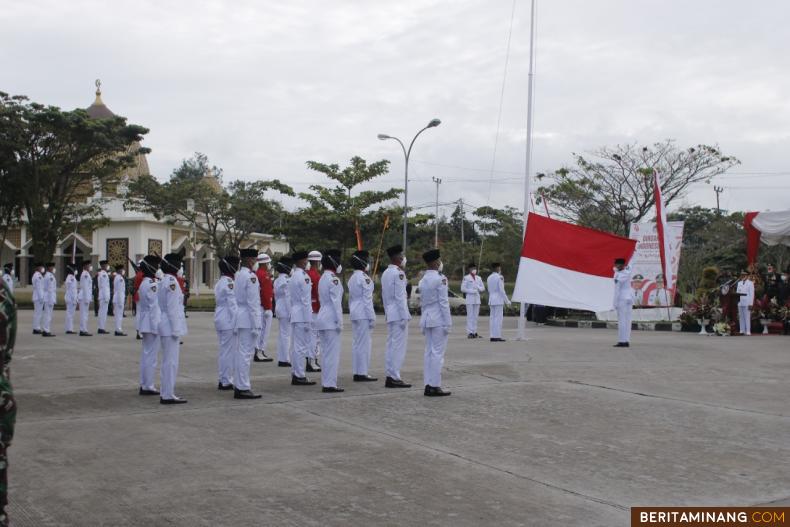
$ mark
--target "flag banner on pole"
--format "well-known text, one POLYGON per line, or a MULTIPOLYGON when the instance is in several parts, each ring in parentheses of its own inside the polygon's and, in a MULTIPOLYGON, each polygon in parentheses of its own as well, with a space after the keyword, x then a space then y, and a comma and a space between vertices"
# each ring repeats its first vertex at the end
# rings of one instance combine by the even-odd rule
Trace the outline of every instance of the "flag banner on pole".
POLYGON ((613 265, 614 258, 623 258, 629 261, 635 249, 636 241, 626 238, 529 213, 527 230, 524 240, 513 297, 513 301, 549 306, 586 310, 600 312, 612 309, 614 296, 613 265))
POLYGON ((664 274, 665 286, 666 290, 674 290, 674 284, 672 268, 675 257, 669 228, 659 180, 658 172, 654 170, 654 197, 656 209, 656 226, 658 238, 662 273, 664 274))

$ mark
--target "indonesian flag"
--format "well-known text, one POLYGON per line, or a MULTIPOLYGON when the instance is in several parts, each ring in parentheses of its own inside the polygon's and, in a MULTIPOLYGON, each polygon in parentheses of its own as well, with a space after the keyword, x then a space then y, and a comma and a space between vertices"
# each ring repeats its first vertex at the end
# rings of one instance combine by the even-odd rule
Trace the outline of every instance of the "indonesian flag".
POLYGON ((635 249, 637 241, 529 213, 527 225, 513 297, 513 301, 549 306, 569 308, 600 312, 612 309, 614 296, 613 259, 622 258, 629 261, 635 249))
POLYGON ((662 272, 664 273, 665 287, 668 290, 673 290, 674 284, 672 269, 675 257, 671 241, 671 237, 666 235, 669 231, 665 207, 663 201, 658 172, 654 170, 654 198, 656 209, 656 227, 657 231, 662 272))

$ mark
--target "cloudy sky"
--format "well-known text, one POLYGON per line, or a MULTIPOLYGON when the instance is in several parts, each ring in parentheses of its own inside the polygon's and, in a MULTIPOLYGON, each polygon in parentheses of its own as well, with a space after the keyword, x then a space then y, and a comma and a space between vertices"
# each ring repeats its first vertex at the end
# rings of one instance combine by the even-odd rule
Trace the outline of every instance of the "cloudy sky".
MULTIPOLYGON (((410 204, 426 205, 434 201, 433 177, 441 177, 440 202, 451 202, 463 196, 467 203, 523 206, 523 191, 529 27, 529 0, 517 0, 497 153, 494 148, 512 6, 512 0, 402 0, 398 2, 364 2, 360 0, 218 1, 70 1, 8 0, 0 12, 0 91, 31 96, 33 100, 69 109, 88 106, 93 101, 94 79, 102 79, 104 101, 113 111, 151 129, 146 141, 152 173, 165 179, 180 160, 199 150, 224 169, 227 179, 281 178, 300 190, 323 179, 305 169, 305 160, 344 163, 353 156, 392 160, 391 173, 376 186, 403 186, 403 156, 396 142, 376 140, 379 132, 407 140, 434 116, 443 123, 419 137, 411 160, 410 204)), ((646 144, 672 137, 682 146, 713 142, 744 163, 716 182, 725 187, 721 206, 731 210, 781 209, 790 206, 790 42, 787 32, 790 3, 783 0, 750 2, 715 0, 540 0, 538 6, 534 171, 549 171, 568 163, 572 152, 584 152, 603 145, 632 142, 646 144)), ((713 186, 700 184, 685 202, 715 206, 713 186)))

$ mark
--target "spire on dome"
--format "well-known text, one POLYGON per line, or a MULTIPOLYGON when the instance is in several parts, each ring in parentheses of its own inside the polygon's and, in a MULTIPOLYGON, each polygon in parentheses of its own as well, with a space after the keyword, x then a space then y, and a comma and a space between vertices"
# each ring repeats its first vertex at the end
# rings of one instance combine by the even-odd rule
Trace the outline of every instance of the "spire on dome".
POLYGON ((91 118, 104 118, 113 117, 114 113, 106 106, 101 97, 101 80, 97 78, 95 82, 96 90, 95 94, 96 98, 92 105, 86 109, 87 112, 91 118))

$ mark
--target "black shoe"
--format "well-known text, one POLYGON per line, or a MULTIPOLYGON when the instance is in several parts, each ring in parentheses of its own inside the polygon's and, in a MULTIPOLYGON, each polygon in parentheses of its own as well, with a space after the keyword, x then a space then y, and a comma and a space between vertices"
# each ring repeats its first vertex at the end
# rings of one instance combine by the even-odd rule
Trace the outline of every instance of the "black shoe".
POLYGON ((474 333, 475 338, 482 338, 478 333, 474 333))
POLYGON ((490 341, 493 342, 505 342, 506 340, 502 338, 490 338, 490 341))
POLYGON ((226 391, 233 390, 234 388, 233 384, 230 384, 224 385, 220 382, 218 382, 218 384, 217 389, 221 391, 226 391))
POLYGON ((470 339, 476 339, 477 337, 474 333, 470 333, 467 338, 470 339))
POLYGON ((268 357, 263 350, 258 350, 254 355, 254 362, 273 362, 273 358, 268 357))
POLYGON ((250 390, 239 390, 234 388, 234 399, 259 399, 263 395, 255 394, 250 390))
POLYGON ((139 395, 143 396, 160 395, 160 392, 156 390, 151 390, 140 387, 138 393, 139 395))
POLYGON ((278 361, 278 367, 288 367, 288 368, 292 367, 291 363, 290 362, 282 361, 278 361))
POLYGON ((188 402, 186 399, 182 399, 177 397, 175 397, 171 399, 164 399, 160 398, 160 404, 166 405, 179 404, 184 404, 188 402))
POLYGON ((79 336, 83 337, 87 337, 94 336, 91 333, 87 332, 80 331, 79 336))
POLYGON ((630 344, 627 342, 619 342, 612 347, 630 347, 630 344))
POLYGON ((136 340, 142 340, 142 336, 138 332, 136 336, 136 340))
POLYGON ((103 329, 98 329, 97 334, 109 334, 109 332, 103 329))
POLYGON ((385 387, 390 388, 410 388, 412 385, 404 382, 399 379, 394 379, 388 376, 385 382, 385 387))
POLYGON ((77 334, 73 331, 66 331, 65 334, 68 334, 70 335, 77 334))
POLYGON ((41 335, 44 337, 54 337, 57 336, 49 332, 44 331, 41 335))
POLYGON ((122 332, 116 331, 114 333, 115 336, 119 336, 123 337, 127 336, 127 334, 122 332))
POLYGON ((306 377, 297 377, 292 375, 292 379, 291 384, 293 385, 308 386, 315 385, 316 383, 315 381, 311 381, 306 377))
POLYGON ((342 388, 334 387, 322 387, 322 392, 325 393, 338 393, 346 391, 342 388))
POLYGON ((306 358, 306 371, 309 372, 319 372, 322 370, 321 369, 316 359, 315 364, 314 366, 310 358, 306 358))
POLYGON ((38 335, 42 334, 42 331, 40 330, 36 330, 35 328, 32 332, 32 334, 38 335))
POLYGON ((353 377, 353 381, 356 382, 373 382, 378 380, 379 379, 368 375, 361 375, 355 374, 353 377))
POLYGON ((427 385, 425 386, 424 395, 427 396, 432 397, 447 396, 451 395, 451 391, 445 391, 440 387, 434 387, 427 385))

